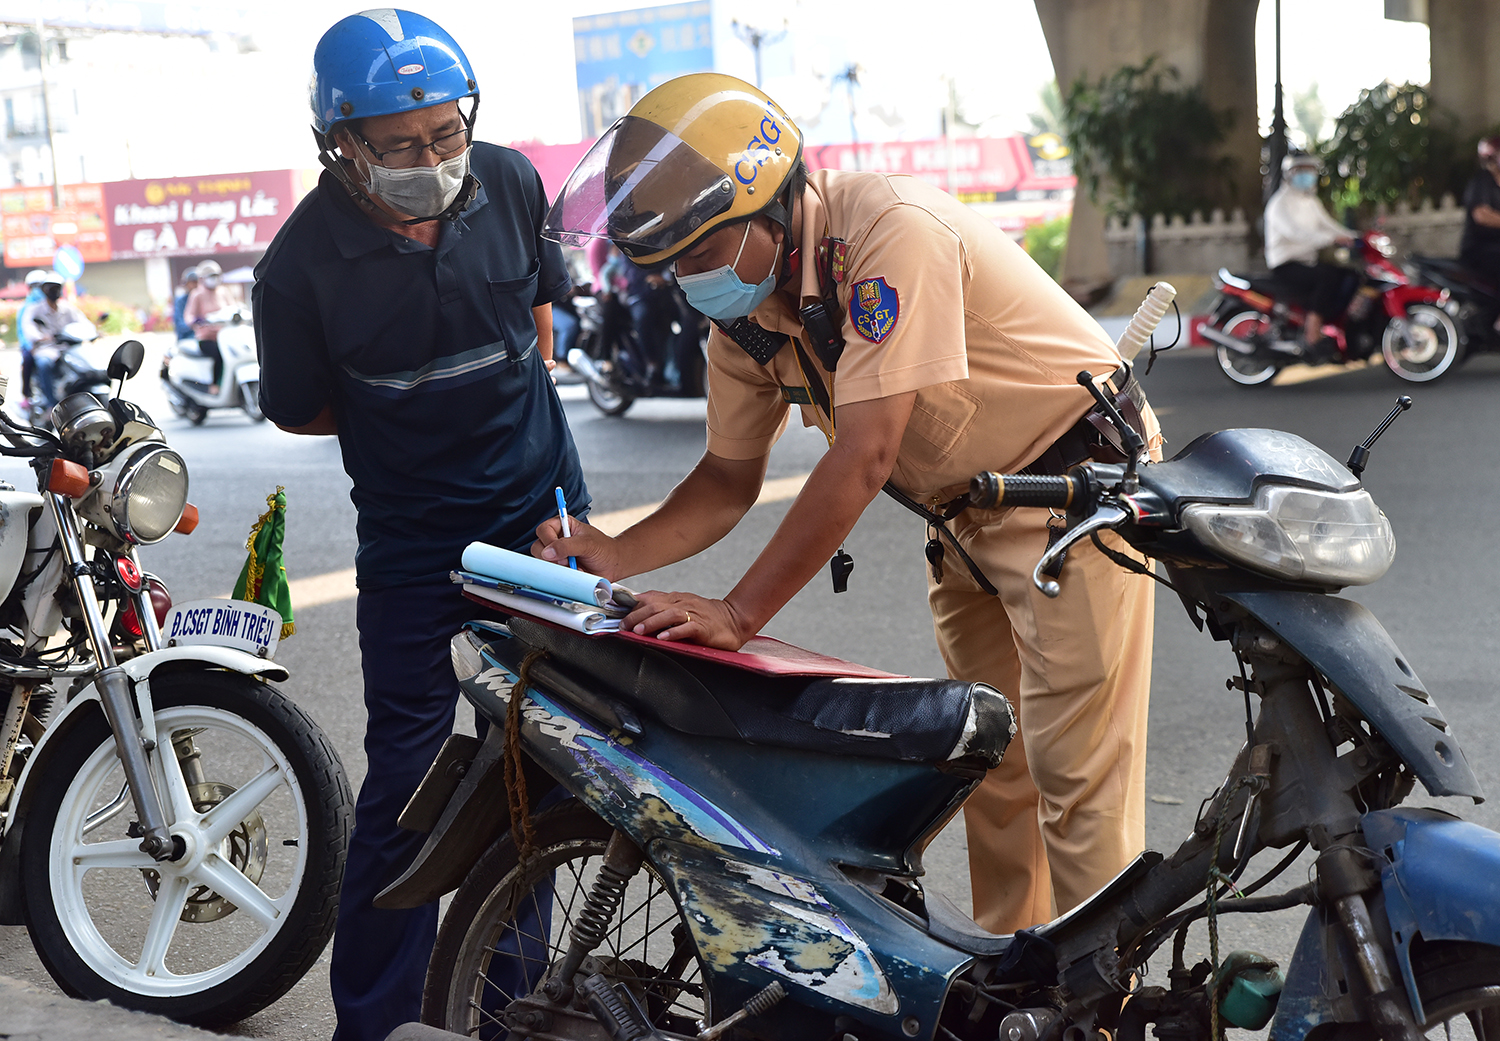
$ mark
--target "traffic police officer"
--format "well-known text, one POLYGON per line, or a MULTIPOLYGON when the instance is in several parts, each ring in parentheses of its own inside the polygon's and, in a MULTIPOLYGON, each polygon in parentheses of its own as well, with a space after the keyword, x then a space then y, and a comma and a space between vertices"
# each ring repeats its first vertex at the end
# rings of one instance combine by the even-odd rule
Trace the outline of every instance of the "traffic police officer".
MULTIPOLYGON (((673 264, 688 300, 717 322, 709 344, 708 451, 657 511, 612 540, 584 524, 563 540, 555 521, 540 525, 534 553, 555 561, 572 554, 588 569, 613 579, 648 571, 702 550, 726 534, 754 502, 792 403, 831 443, 769 545, 724 600, 650 591, 624 623, 639 632, 733 649, 755 634, 829 559, 887 480, 917 505, 934 509, 957 498, 981 470, 1052 472, 1109 450, 1087 419, 1093 399, 1074 379, 1085 368, 1127 400, 1120 358, 1098 325, 1003 233, 952 197, 910 176, 804 170, 799 130, 776 104, 753 86, 728 76, 701 73, 654 88, 606 134, 574 172, 548 217, 548 233, 572 243, 606 235, 639 265, 673 264)), ((1059 599, 1048 599, 1031 585, 1031 570, 1049 543, 1046 512, 962 510, 950 533, 976 566, 971 570, 950 541, 935 558, 928 591, 940 649, 952 677, 992 683, 1017 701, 1021 734, 966 806, 976 918, 996 933, 1029 926, 1078 904, 1117 873, 1143 846, 1143 778, 1153 607, 1151 579, 1123 571, 1091 547, 1078 547, 1065 559, 1059 599)), ((1159 441, 1154 419, 1137 392, 1135 415, 1152 441, 1159 441)))
POLYGON ((371 901, 416 851, 422 836, 397 828, 396 819, 452 729, 458 690, 449 661, 448 641, 472 612, 447 577, 472 539, 523 551, 561 486, 574 512, 589 504, 576 451, 550 377, 551 305, 570 289, 561 249, 539 237, 547 205, 538 173, 519 152, 471 140, 479 93, 470 64, 456 42, 434 22, 408 11, 385 9, 348 16, 329 29, 316 47, 311 100, 325 174, 288 221, 257 268, 254 300, 262 363, 261 405, 268 418, 294 433, 337 434, 358 515, 357 614, 365 684, 367 775, 359 793, 337 924, 330 978, 341 1041, 376 1041, 419 1015, 423 978, 436 930, 437 904, 410 911, 374 909, 371 901))

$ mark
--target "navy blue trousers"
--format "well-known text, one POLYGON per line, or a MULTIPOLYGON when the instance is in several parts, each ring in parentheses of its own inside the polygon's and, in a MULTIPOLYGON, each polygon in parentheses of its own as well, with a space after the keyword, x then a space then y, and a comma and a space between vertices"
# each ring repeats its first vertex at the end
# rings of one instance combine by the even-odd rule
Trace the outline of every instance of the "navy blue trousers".
POLYGON ((459 688, 450 663, 449 642, 464 622, 482 613, 445 577, 439 580, 359 593, 357 615, 368 718, 365 742, 367 773, 357 798, 354 828, 345 871, 329 980, 337 1017, 336 1041, 381 1041, 399 1025, 419 1019, 424 977, 436 934, 438 903, 407 910, 374 909, 372 899, 406 868, 426 837, 397 827, 396 820, 453 728, 459 688))

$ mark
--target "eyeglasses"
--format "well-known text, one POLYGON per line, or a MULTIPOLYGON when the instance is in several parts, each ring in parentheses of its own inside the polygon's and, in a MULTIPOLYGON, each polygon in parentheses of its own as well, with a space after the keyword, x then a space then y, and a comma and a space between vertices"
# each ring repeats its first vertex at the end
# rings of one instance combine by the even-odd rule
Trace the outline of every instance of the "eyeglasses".
POLYGON ((424 151, 429 150, 439 157, 445 158, 456 154, 469 144, 469 128, 465 127, 425 144, 415 145, 380 152, 361 134, 355 131, 355 135, 376 160, 389 169, 403 169, 415 166, 424 151))

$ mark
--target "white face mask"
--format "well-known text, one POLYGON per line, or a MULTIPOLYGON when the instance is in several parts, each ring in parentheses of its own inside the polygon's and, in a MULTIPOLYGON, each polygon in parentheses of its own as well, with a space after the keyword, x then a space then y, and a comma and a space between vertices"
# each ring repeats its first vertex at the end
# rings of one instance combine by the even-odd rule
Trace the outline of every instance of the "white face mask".
POLYGON ((402 169, 389 169, 372 163, 367 166, 369 190, 398 212, 421 218, 433 218, 444 212, 457 196, 469 171, 470 150, 466 148, 461 154, 432 166, 419 166, 402 169))

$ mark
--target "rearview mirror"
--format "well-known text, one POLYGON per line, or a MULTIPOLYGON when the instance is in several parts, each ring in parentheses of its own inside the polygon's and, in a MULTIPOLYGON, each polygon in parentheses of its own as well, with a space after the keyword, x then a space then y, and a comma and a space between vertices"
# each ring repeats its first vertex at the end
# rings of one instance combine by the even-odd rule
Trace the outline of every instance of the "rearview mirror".
POLYGON ((144 360, 144 347, 138 340, 127 340, 118 347, 111 358, 107 371, 110 381, 127 379, 137 374, 144 360))

